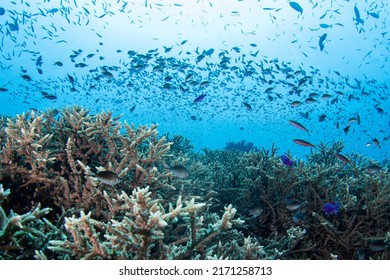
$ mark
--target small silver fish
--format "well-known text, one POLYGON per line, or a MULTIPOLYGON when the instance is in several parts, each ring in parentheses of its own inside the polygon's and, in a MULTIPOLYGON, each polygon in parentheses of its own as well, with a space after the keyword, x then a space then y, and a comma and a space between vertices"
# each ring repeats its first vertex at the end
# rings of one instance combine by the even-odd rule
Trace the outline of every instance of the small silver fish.
POLYGON ((189 174, 186 168, 182 166, 178 165, 172 166, 170 166, 164 162, 164 166, 165 168, 170 170, 174 176, 181 178, 186 178, 190 175, 189 174))
POLYGON ((296 201, 291 201, 293 202, 289 202, 286 206, 287 209, 291 211, 295 211, 299 209, 302 205, 304 203, 296 201))
POLYGON ((255 207, 248 209, 250 214, 254 217, 252 218, 255 218, 262 215, 264 211, 264 208, 260 206, 256 207, 255 207))
POLYGON ((371 164, 373 165, 370 165, 364 169, 366 173, 372 175, 377 173, 380 172, 381 168, 381 167, 375 164, 371 164))
POLYGON ((105 184, 113 186, 119 183, 120 181, 120 180, 117 174, 111 171, 101 171, 97 173, 93 173, 94 176, 100 181, 105 184))

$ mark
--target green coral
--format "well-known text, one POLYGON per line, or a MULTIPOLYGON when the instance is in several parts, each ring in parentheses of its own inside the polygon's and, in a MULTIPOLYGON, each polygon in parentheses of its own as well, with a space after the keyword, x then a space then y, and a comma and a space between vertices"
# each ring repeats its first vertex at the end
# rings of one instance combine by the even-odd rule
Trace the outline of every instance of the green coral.
MULTIPOLYGON (((16 214, 12 212, 7 217, 2 207, 0 206, 0 258, 23 258, 32 257, 34 248, 41 248, 47 241, 48 235, 45 229, 45 223, 50 226, 50 223, 46 220, 42 219, 42 217, 48 214, 51 209, 49 208, 40 209, 40 204, 32 210, 22 215, 16 214)), ((0 205, 10 195, 10 190, 4 190, 2 185, 0 183, 0 205)))

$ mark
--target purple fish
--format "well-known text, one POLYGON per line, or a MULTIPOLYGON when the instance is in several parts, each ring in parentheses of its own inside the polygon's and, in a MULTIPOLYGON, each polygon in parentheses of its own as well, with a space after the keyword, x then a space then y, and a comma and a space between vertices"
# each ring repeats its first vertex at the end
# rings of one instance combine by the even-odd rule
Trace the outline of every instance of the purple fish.
POLYGON ((206 96, 206 94, 201 94, 201 95, 196 98, 195 98, 193 102, 196 103, 201 102, 206 96))
POLYGON ((324 211, 326 215, 337 215, 339 211, 340 203, 336 202, 330 202, 332 203, 327 203, 323 205, 323 211, 324 211))
POLYGON ((294 162, 290 160, 290 158, 286 155, 283 154, 281 157, 281 160, 283 163, 291 168, 292 168, 292 167, 294 163, 294 162))

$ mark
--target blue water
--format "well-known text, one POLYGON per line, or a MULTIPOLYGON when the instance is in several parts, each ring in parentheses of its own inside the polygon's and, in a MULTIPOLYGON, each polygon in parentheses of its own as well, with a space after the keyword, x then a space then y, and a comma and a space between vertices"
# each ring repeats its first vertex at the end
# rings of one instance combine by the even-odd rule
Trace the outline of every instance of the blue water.
POLYGON ((344 141, 344 154, 358 153, 379 161, 388 160, 390 131, 389 104, 389 6, 388 1, 300 0, 290 5, 289 1, 232 1, 104 1, 78 0, 47 1, 1 0, 0 6, 0 34, 1 38, 0 75, 0 115, 13 116, 32 109, 42 111, 51 108, 78 105, 88 108, 93 114, 106 109, 135 124, 159 123, 159 133, 180 134, 189 139, 199 152, 203 147, 223 148, 228 141, 251 141, 256 146, 268 149, 274 144, 283 152, 291 151, 293 156, 304 159, 310 152, 310 148, 295 144, 292 139, 302 139, 316 145, 333 141, 344 141), (289 120, 297 121, 308 129, 308 133, 289 124, 289 120), (290 106, 295 100, 303 103, 297 107, 290 106), (202 94, 206 96, 199 102, 193 101, 202 94), (379 140, 379 146, 372 143, 373 138, 379 140), (307 105, 309 96, 315 100, 307 105), (318 120, 322 114, 326 115, 323 121, 318 120))

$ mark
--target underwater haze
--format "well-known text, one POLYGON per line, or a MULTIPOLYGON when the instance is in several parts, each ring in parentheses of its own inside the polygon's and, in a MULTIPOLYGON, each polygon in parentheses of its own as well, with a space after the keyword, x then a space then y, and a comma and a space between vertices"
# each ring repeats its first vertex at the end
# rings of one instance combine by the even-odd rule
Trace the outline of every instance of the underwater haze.
POLYGON ((292 139, 302 139, 314 145, 336 141, 344 141, 346 153, 356 152, 382 162, 389 157, 389 51, 389 3, 385 1, 316 1, 312 0, 288 1, 255 0, 231 1, 100 1, 96 0, 80 1, 73 0, 47 1, 4 0, 0 5, 1 56, 0 61, 1 115, 12 116, 31 110, 43 111, 47 109, 78 105, 87 108, 93 113, 108 110, 135 124, 157 123, 160 134, 183 135, 188 138, 198 151, 203 148, 223 148, 227 142, 248 141, 259 147, 271 148, 273 142, 283 152, 291 151, 294 156, 302 159, 311 149, 294 143, 292 139), (289 120, 297 121, 306 128, 307 133, 289 124, 289 120))

